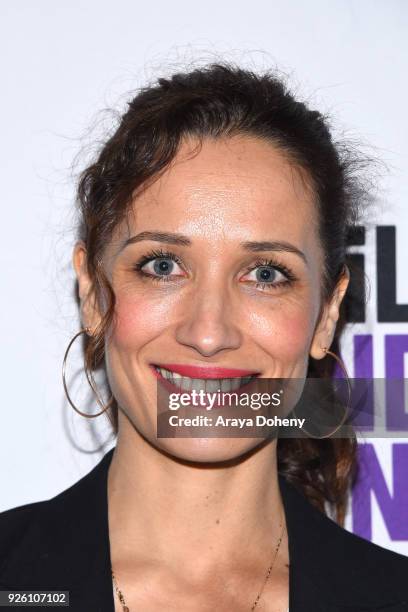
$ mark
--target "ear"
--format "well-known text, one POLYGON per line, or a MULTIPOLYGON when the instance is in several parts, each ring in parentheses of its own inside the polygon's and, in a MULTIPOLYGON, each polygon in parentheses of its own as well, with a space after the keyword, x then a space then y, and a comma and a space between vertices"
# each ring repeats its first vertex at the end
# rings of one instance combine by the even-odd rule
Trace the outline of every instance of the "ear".
POLYGON ((329 348, 333 340, 337 322, 339 318, 340 305, 347 290, 350 278, 350 272, 348 267, 344 265, 342 273, 333 293, 331 300, 325 305, 318 325, 315 331, 310 350, 310 356, 316 359, 322 359, 326 354, 323 348, 329 348))
POLYGON ((93 331, 101 321, 101 317, 97 303, 93 283, 88 272, 87 259, 87 253, 85 245, 82 241, 78 241, 75 245, 73 250, 72 259, 73 266, 75 270, 78 282, 80 303, 81 319, 84 327, 90 327, 93 331))

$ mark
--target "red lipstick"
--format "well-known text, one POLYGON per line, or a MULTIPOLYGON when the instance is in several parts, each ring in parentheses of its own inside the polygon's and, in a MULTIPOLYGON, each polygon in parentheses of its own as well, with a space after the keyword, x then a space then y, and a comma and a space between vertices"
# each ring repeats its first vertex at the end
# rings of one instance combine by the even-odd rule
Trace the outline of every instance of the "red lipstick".
POLYGON ((156 366, 176 373, 180 375, 195 379, 213 379, 228 378, 252 376, 259 374, 259 372, 251 370, 231 368, 225 368, 213 366, 197 366, 184 364, 164 363, 159 364, 155 364, 156 366))

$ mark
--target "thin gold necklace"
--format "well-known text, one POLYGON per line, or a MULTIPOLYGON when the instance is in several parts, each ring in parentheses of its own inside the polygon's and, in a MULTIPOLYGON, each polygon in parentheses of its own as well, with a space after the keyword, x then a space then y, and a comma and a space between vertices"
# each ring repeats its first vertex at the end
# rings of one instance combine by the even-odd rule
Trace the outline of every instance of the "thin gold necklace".
MULTIPOLYGON (((265 579, 263 585, 250 609, 252 612, 256 607, 260 599, 273 568, 283 537, 285 529, 285 523, 282 527, 281 533, 274 551, 272 562, 267 571, 265 579)), ((126 604, 123 594, 119 588, 114 574, 113 569, 112 570, 112 578, 114 587, 119 600, 122 606, 122 612, 130 612, 129 608, 126 604)))

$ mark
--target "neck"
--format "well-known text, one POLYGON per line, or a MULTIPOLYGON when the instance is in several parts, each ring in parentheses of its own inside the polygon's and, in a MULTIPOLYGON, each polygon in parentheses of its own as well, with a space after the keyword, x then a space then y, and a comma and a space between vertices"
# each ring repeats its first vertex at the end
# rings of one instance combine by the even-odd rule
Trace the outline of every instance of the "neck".
POLYGON ((117 560, 128 559, 135 555, 153 562, 163 560, 176 571, 188 568, 189 573, 200 575, 211 569, 231 566, 237 557, 265 562, 273 557, 273 553, 282 531, 284 516, 277 475, 276 440, 261 446, 242 460, 228 466, 190 463, 174 459, 146 442, 124 417, 120 418, 118 438, 108 475, 108 494, 109 524, 112 564, 117 560))

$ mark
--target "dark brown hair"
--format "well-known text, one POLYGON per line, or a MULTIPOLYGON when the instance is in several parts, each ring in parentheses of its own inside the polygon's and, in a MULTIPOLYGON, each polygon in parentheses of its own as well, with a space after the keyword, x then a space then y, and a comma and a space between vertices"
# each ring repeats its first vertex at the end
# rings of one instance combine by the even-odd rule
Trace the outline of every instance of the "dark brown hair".
MULTIPOLYGON (((326 117, 297 100, 290 92, 282 79, 270 72, 260 74, 226 63, 216 63, 188 72, 175 74, 170 78, 159 78, 154 84, 141 89, 129 103, 113 135, 103 144, 94 163, 83 171, 78 184, 77 201, 80 215, 78 237, 85 243, 88 259, 88 270, 94 282, 94 297, 100 304, 102 296, 108 296, 108 306, 95 336, 86 340, 85 360, 88 370, 104 366, 104 337, 114 319, 114 295, 101 265, 102 255, 116 227, 125 219, 137 189, 145 187, 158 178, 175 156, 184 137, 191 136, 201 143, 203 138, 222 138, 238 135, 248 135, 264 139, 282 150, 293 165, 304 172, 315 194, 320 239, 325 257, 322 279, 322 306, 331 297, 346 261, 347 232, 359 222, 364 193, 355 173, 356 162, 346 146, 333 142, 326 117)), ((319 439, 278 439, 278 470, 324 512, 327 504, 339 523, 343 525, 349 491, 355 469, 356 440, 352 437, 319 439)), ((308 377, 332 377, 335 359, 327 357, 322 360, 309 360, 308 377)), ((330 349, 339 354, 339 339, 346 321, 343 299, 334 340, 330 349)), ((114 401, 109 417, 117 430, 117 406, 114 401)))

